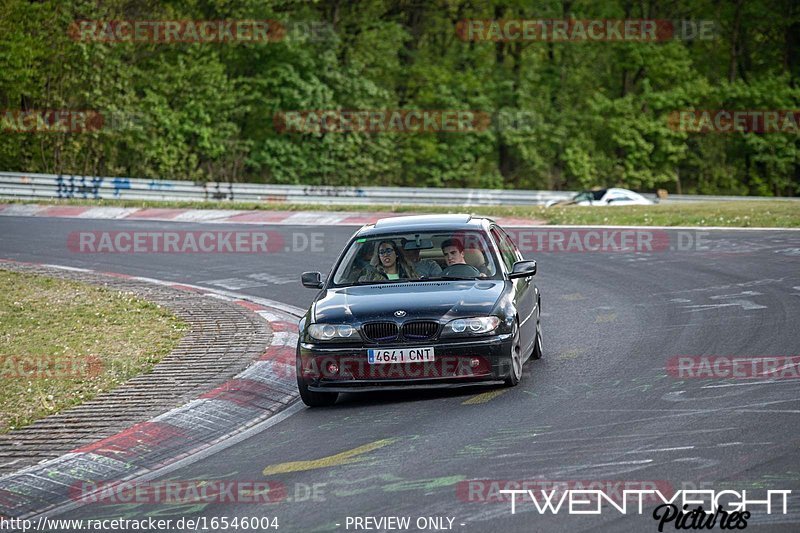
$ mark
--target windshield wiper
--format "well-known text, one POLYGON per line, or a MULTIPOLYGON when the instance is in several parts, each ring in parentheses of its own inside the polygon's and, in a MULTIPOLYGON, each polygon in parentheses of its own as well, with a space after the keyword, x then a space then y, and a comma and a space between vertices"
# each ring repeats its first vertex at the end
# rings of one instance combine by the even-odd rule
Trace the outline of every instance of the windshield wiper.
POLYGON ((420 278, 414 281, 443 281, 464 280, 472 280, 479 279, 476 277, 465 277, 445 276, 440 277, 426 277, 420 278))
POLYGON ((381 285, 402 282, 417 281, 407 278, 404 278, 396 280, 373 280, 357 281, 341 285, 337 285, 339 287, 360 286, 365 285, 381 285))

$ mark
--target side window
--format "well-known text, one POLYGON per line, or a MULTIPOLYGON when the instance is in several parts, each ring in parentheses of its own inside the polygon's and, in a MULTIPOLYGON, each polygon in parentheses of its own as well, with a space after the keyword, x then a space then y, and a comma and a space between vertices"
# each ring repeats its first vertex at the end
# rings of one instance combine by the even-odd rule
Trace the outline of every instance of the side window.
POLYGON ((513 244, 508 237, 497 228, 492 228, 491 232, 494 239, 497 244, 501 254, 502 259, 508 271, 511 271, 513 267, 513 263, 517 261, 517 257, 514 245, 513 244))
POLYGON ((514 261, 520 261, 525 259, 522 254, 509 234, 505 232, 505 230, 498 228, 499 232, 507 242, 509 247, 513 252, 514 257, 514 261))

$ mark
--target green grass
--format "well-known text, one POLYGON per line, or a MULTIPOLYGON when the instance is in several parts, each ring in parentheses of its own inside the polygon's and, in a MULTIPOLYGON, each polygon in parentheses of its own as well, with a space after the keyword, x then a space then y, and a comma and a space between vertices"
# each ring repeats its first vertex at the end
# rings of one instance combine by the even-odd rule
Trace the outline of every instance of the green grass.
MULTIPOLYGON (((185 208, 196 209, 278 210, 293 211, 360 211, 406 213, 467 213, 497 217, 510 217, 525 218, 551 224, 580 225, 630 225, 760 227, 800 227, 800 202, 776 199, 762 201, 667 203, 647 206, 603 207, 585 207, 571 206, 546 208, 542 206, 474 206, 470 207, 450 206, 395 205, 330 205, 274 202, 265 203, 212 201, 208 202, 196 202, 117 200, 86 200, 16 201, 21 203, 34 203, 50 205, 90 205, 95 206, 185 208)), ((15 201, 0 200, 11 203, 15 201)))
POLYGON ((800 227, 800 202, 775 200, 775 201, 706 202, 644 206, 608 207, 558 207, 546 209, 548 222, 552 224, 581 225, 631 225, 654 226, 704 226, 747 227, 800 227))
POLYGON ((27 425, 38 419, 80 403, 113 388, 134 376, 148 371, 177 345, 187 325, 165 309, 126 293, 79 283, 0 270, 0 433, 27 425))

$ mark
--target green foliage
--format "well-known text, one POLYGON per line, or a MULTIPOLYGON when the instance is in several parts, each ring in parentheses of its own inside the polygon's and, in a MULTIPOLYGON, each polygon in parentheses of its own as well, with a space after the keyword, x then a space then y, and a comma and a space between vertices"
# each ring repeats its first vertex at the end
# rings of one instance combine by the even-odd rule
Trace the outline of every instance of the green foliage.
POLYGON ((673 112, 689 109, 796 110, 800 101, 800 5, 792 0, 635 2, 619 0, 552 0, 536 5, 516 0, 411 2, 372 0, 360 2, 278 0, 174 0, 167 2, 64 0, 4 0, 0 5, 0 102, 3 110, 58 109, 95 110, 107 118, 102 130, 79 133, 1 133, 0 169, 26 171, 197 180, 242 181, 319 185, 574 189, 615 185, 639 190, 730 194, 793 195, 800 194, 800 136, 796 133, 702 133, 677 131, 669 124, 673 112), (714 21, 716 38, 654 42, 463 42, 455 31, 459 19, 533 19, 641 19, 714 21), (284 39, 267 43, 110 43, 74 40, 68 30, 76 20, 277 20, 288 29, 284 39), (477 132, 374 133, 352 132, 284 132, 275 127, 274 116, 292 110, 474 110, 494 117, 489 127, 477 132))

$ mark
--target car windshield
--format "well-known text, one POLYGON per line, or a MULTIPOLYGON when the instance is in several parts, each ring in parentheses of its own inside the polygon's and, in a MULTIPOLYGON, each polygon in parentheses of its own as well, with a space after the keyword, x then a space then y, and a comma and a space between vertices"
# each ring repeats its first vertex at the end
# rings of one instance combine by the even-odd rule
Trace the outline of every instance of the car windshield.
POLYGON ((400 233, 357 239, 349 246, 333 276, 333 284, 338 286, 349 285, 417 281, 421 282, 445 279, 464 279, 497 278, 500 274, 484 234, 476 231, 451 231, 447 232, 428 232, 400 233))
POLYGON ((602 190, 589 191, 585 191, 578 193, 574 198, 573 196, 573 201, 600 201, 603 197, 607 190, 608 189, 600 189, 602 190))

